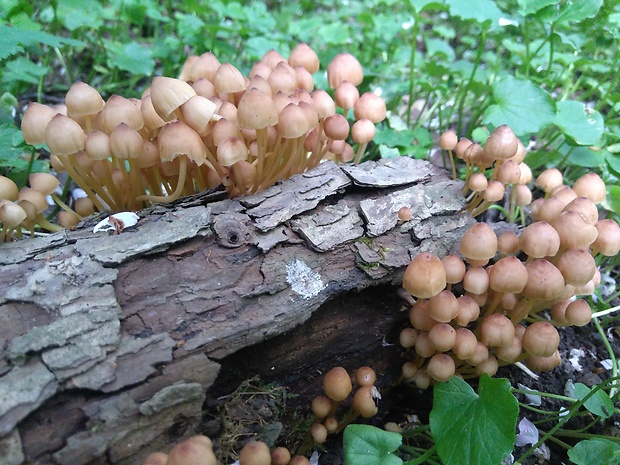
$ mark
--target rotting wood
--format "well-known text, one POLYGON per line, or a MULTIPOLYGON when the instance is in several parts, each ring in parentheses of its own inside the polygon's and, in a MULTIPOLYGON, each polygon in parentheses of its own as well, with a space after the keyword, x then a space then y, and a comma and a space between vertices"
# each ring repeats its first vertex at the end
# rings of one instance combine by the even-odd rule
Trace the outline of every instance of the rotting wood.
POLYGON ((138 224, 118 235, 92 234, 92 227, 0 245, 0 442, 9 446, 0 450, 0 464, 19 464, 22 457, 41 464, 136 464, 148 452, 168 446, 166 432, 182 421, 189 430, 199 422, 206 393, 218 376, 221 359, 302 325, 322 304, 349 291, 398 282, 412 255, 425 250, 445 255, 473 220, 460 212, 464 204, 460 183, 451 181, 444 172, 419 159, 400 158, 341 168, 330 162, 250 197, 206 203, 209 194, 190 198, 169 207, 157 206, 141 212, 138 224), (413 213, 412 221, 397 225, 397 210, 407 204, 413 213))

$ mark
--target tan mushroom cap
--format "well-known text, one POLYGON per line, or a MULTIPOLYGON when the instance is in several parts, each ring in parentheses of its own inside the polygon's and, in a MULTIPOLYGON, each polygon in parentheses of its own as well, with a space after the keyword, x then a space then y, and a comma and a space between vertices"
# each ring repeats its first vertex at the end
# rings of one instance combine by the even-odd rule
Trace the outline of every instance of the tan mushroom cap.
POLYGON ((595 241, 591 244, 591 248, 595 253, 599 253, 605 256, 614 256, 620 252, 620 226, 613 219, 605 219, 597 222, 595 226, 598 232, 598 235, 595 241))
POLYGON ((160 157, 162 161, 168 162, 181 155, 186 155, 198 165, 202 165, 206 159, 206 148, 199 134, 181 121, 174 121, 163 127, 158 138, 160 157))
POLYGON ((521 260, 512 255, 509 255, 497 261, 492 267, 489 274, 489 287, 495 291, 505 293, 518 293, 522 291, 527 282, 527 271, 521 260))
POLYGON ((537 300, 546 301, 559 299, 563 293, 565 284, 564 279, 560 271, 551 263, 544 259, 538 259, 526 264, 526 268, 528 275, 528 281, 522 292, 524 296, 532 300, 537 300))
POLYGON ((441 260, 435 255, 431 253, 426 252, 416 255, 406 269, 403 276, 403 286, 405 290, 414 296, 423 299, 432 297, 442 291, 446 285, 446 274, 444 266, 441 260))
POLYGON ((342 367, 335 367, 327 372, 323 380, 323 388, 326 395, 331 399, 338 402, 347 398, 352 389, 352 385, 350 377, 347 371, 342 367))
POLYGON ((213 81, 216 93, 231 93, 240 92, 246 89, 246 79, 236 67, 230 63, 222 63, 216 73, 213 81))
POLYGON ((31 173, 29 176, 29 183, 31 187, 45 195, 53 193, 60 183, 58 179, 53 175, 49 173, 31 173))
POLYGON ((306 43, 303 42, 296 45, 291 52, 289 57, 288 64, 292 67, 300 66, 307 70, 310 74, 316 73, 319 69, 320 64, 319 59, 315 51, 306 43))
POLYGON ((330 88, 335 89, 342 81, 348 81, 357 86, 362 83, 364 76, 362 67, 358 60, 352 55, 348 53, 342 53, 335 56, 329 64, 327 71, 328 81, 330 88))
POLYGON ((504 124, 497 127, 489 136, 484 145, 484 152, 486 157, 490 159, 506 160, 512 157, 516 154, 518 147, 518 139, 510 127, 504 124))
POLYGON ((6 200, 13 201, 17 200, 18 196, 19 190, 17 186, 14 181, 7 177, 0 175, 0 200, 4 199, 6 200))
POLYGON ((279 119, 276 106, 272 98, 257 88, 251 88, 244 93, 240 100, 238 105, 237 116, 238 123, 240 128, 249 129, 262 129, 267 127, 276 125, 279 119))
POLYGON ((76 153, 85 148, 86 135, 79 124, 72 119, 62 114, 56 114, 47 125, 45 133, 46 138, 46 142, 51 153, 55 155, 68 155, 76 153))
POLYGON ((54 116, 59 113, 56 109, 36 102, 30 102, 27 106, 22 119, 21 127, 23 136, 26 143, 33 145, 45 144, 45 135, 46 127, 54 116))
POLYGON ((174 112, 184 103, 197 94, 187 82, 168 77, 158 76, 153 79, 151 86, 151 101, 154 108, 157 113, 163 120, 168 121, 174 119, 174 112))
POLYGON ((519 243, 520 249, 524 251, 529 257, 538 258, 543 258, 549 256, 553 256, 558 252, 560 245, 560 237, 558 233, 549 223, 542 221, 537 221, 527 226, 521 233, 519 239, 519 243))
POLYGON ((93 115, 97 113, 103 109, 105 103, 99 92, 94 88, 83 82, 78 81, 74 83, 66 94, 65 101, 67 108, 67 115, 72 118, 79 118, 84 116, 93 115))
POLYGON ((477 223, 466 231, 461 240, 460 245, 460 252, 467 260, 471 264, 475 266, 483 266, 494 256, 497 251, 497 236, 491 227, 485 223, 477 223))

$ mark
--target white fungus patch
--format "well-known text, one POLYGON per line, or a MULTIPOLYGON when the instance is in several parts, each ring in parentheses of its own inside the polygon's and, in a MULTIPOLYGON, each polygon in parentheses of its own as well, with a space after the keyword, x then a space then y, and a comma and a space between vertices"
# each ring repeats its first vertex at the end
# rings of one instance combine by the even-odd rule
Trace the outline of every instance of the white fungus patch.
POLYGON ((580 363, 580 360, 585 354, 583 350, 577 348, 573 348, 570 352, 569 361, 575 370, 579 372, 583 370, 583 369, 580 363))
POLYGON ((303 298, 308 299, 317 295, 327 286, 323 282, 320 275, 307 266, 303 261, 295 260, 294 262, 286 265, 287 277, 287 281, 291 286, 292 290, 303 298))
POLYGON ((125 228, 133 226, 138 222, 139 216, 133 212, 119 212, 121 213, 116 213, 99 222, 93 229, 93 233, 115 231, 119 234, 125 228))
POLYGON ((533 445, 537 443, 539 439, 539 432, 535 425, 529 420, 524 416, 523 419, 519 422, 518 426, 519 432, 516 436, 516 440, 515 445, 521 447, 527 445, 533 445))

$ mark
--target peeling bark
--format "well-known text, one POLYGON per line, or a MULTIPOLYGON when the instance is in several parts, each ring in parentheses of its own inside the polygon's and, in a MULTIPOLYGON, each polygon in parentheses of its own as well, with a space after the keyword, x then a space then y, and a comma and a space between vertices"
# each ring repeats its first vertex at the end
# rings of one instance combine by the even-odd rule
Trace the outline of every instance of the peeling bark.
MULTIPOLYGON (((339 167, 329 162, 255 195, 231 200, 209 201, 220 194, 202 194, 169 206, 157 206, 140 212, 140 222, 119 235, 93 234, 91 225, 31 240, 0 244, 0 463, 12 465, 27 459, 42 464, 134 464, 151 451, 169 446, 171 429, 182 422, 189 431, 198 424, 208 388, 217 380, 223 358, 286 333, 307 321, 323 304, 349 292, 391 283, 397 285, 411 257, 422 250, 444 255, 474 220, 460 212, 464 204, 460 184, 425 162, 402 157, 353 167, 339 167), (406 204, 413 212, 412 221, 397 225, 397 211, 406 204)), ((320 350, 320 338, 314 346, 291 352, 289 362, 302 363, 303 356, 320 350)), ((287 368, 281 353, 277 357, 279 373, 287 368)))

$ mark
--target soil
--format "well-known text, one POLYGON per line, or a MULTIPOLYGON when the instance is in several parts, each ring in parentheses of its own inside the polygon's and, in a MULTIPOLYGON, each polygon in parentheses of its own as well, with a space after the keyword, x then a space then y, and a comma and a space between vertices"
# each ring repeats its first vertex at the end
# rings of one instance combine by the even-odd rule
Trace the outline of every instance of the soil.
MULTIPOLYGON (((351 373, 359 366, 371 365, 378 374, 377 384, 382 394, 378 413, 373 419, 361 421, 381 427, 390 420, 405 426, 416 416, 422 424, 428 424, 428 416, 432 406, 432 389, 422 390, 399 383, 402 350, 395 344, 399 331, 407 325, 407 312, 401 312, 404 305, 398 296, 396 287, 386 286, 348 295, 327 303, 305 324, 283 335, 219 360, 222 365, 221 375, 208 394, 201 432, 214 438, 221 464, 232 463, 236 458, 235 452, 248 440, 261 439, 272 446, 288 446, 294 453, 305 439, 312 418, 310 404, 313 397, 322 394, 322 375, 333 366, 344 366, 351 373), (312 341, 317 350, 295 367, 288 361, 295 360, 295 352, 312 341), (358 346, 347 339, 347 334, 368 334, 368 341, 364 350, 351 351, 349 347, 358 346), (328 359, 320 347, 329 347, 331 353, 339 354, 337 359, 328 359), (367 329, 360 333, 358 325, 367 329), (254 377, 246 379, 249 372, 254 377)), ((562 328, 560 350, 562 365, 549 372, 540 374, 538 381, 515 366, 501 367, 496 376, 508 378, 515 388, 519 383, 531 389, 564 395, 568 380, 591 386, 599 383, 610 375, 600 362, 610 357, 593 324, 580 328, 562 328)), ((548 440, 542 449, 524 460, 523 464, 552 464, 569 463, 565 450, 548 440)), ((329 435, 327 442, 317 448, 322 465, 340 465, 342 461, 342 435, 329 435)), ((618 435, 618 415, 603 422, 596 422, 587 432, 618 435)), ((596 419, 587 414, 565 424, 566 429, 579 429, 596 419)), ((557 412, 565 403, 544 397, 540 409, 557 412)), ((620 339, 613 327, 607 331, 614 353, 620 354, 620 339)), ((524 415, 532 422, 543 417, 521 407, 519 421, 524 415)), ((530 447, 515 449, 513 454, 516 459, 530 447)), ((577 440, 561 436, 562 441, 573 445, 577 440)), ((554 423, 538 425, 541 430, 548 430, 554 423)), ((522 396, 518 396, 521 402, 528 401, 522 396)))

